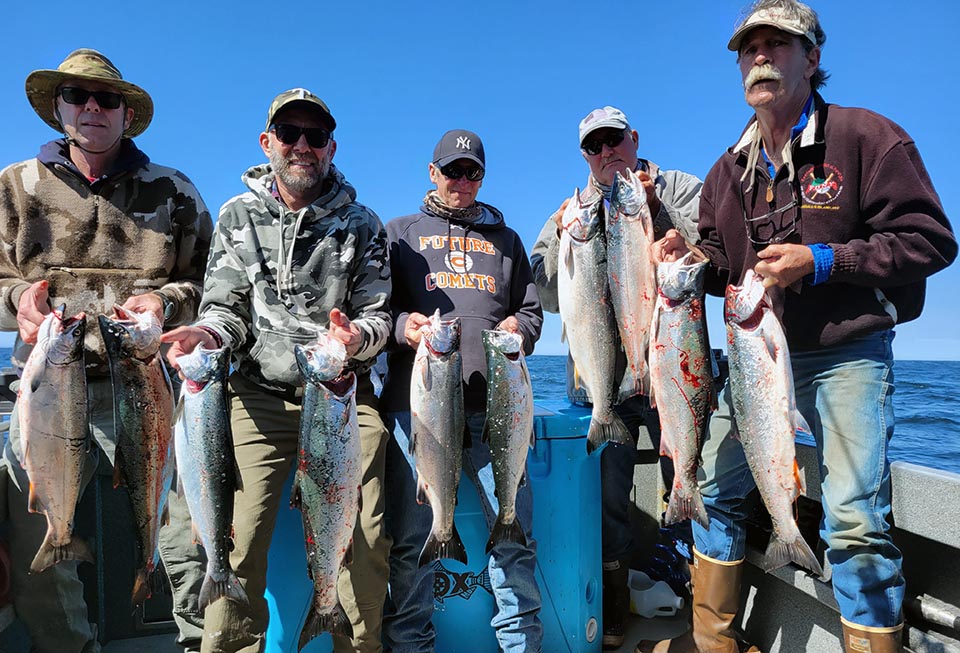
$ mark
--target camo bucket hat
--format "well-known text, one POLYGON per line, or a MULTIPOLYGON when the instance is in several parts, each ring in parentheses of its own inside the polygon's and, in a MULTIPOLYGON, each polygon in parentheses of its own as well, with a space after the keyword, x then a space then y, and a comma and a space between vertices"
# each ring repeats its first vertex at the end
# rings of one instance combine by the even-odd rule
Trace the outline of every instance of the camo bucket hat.
POLYGON ((88 49, 78 49, 68 55, 56 70, 36 70, 29 74, 25 83, 25 88, 28 99, 35 111, 42 120, 56 130, 62 132, 62 128, 54 110, 54 100, 57 89, 65 80, 72 79, 101 82, 110 86, 124 97, 125 104, 134 110, 134 115, 130 125, 123 133, 124 137, 132 138, 144 132, 152 120, 153 112, 153 101, 145 90, 123 79, 119 71, 108 58, 96 50, 88 49))

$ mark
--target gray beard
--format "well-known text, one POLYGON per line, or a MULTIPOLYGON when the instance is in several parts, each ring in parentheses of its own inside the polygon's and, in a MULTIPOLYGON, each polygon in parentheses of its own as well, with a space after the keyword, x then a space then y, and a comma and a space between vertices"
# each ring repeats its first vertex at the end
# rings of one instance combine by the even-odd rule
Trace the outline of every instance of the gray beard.
POLYGON ((324 162, 320 161, 321 167, 320 174, 313 174, 306 176, 292 172, 290 162, 279 153, 271 149, 269 156, 271 167, 278 178, 286 187, 295 192, 302 193, 309 191, 322 185, 323 180, 329 170, 329 161, 324 166, 324 162))

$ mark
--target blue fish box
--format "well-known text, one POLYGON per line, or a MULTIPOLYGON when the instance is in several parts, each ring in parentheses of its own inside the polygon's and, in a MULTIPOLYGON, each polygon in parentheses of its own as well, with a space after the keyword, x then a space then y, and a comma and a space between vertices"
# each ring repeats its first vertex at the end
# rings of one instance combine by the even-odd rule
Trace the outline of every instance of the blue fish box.
MULTIPOLYGON (((538 402, 534 427, 536 440, 528 458, 528 476, 534 495, 534 536, 537 541, 537 577, 544 605, 540 615, 544 629, 543 650, 560 653, 595 653, 601 651, 601 548, 599 454, 586 454, 586 438, 591 411, 561 401, 538 402)), ((446 653, 495 653, 499 650, 490 620, 495 608, 487 574, 485 547, 489 534, 474 486, 465 477, 460 484, 455 521, 469 557, 467 566, 453 560, 435 561, 435 611, 433 621, 437 630, 436 650, 446 653)), ((309 608, 312 589, 307 575, 300 512, 282 508, 289 505, 290 480, 286 487, 269 556, 267 599, 271 618, 266 637, 267 653, 296 653, 300 630, 309 608)), ((331 636, 325 633, 311 642, 304 650, 308 653, 329 653, 332 649, 331 636)))

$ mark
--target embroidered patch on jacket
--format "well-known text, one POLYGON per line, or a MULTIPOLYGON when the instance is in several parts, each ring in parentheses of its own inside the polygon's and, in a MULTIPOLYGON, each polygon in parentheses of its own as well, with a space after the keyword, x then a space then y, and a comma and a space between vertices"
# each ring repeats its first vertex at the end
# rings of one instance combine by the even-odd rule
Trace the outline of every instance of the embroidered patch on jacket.
POLYGON ((829 163, 811 166, 801 177, 800 182, 801 190, 804 200, 808 203, 815 206, 822 206, 834 203, 841 194, 843 187, 843 175, 837 167, 829 163))

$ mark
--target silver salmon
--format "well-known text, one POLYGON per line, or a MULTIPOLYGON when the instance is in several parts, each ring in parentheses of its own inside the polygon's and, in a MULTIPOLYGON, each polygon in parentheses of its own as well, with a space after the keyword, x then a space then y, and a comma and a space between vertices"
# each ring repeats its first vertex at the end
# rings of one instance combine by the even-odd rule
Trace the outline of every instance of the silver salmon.
POLYGON ((410 453, 414 455, 417 474, 417 502, 430 505, 433 517, 432 527, 419 557, 421 567, 436 559, 448 558, 467 563, 466 550, 453 522, 461 470, 465 417, 462 382, 462 363, 460 351, 460 319, 442 320, 438 311, 431 317, 430 324, 424 327, 412 370, 410 405, 411 413, 410 453))
POLYGON ((230 419, 227 381, 230 363, 229 349, 208 350, 199 345, 190 353, 176 358, 183 380, 174 428, 178 491, 182 492, 189 509, 195 538, 199 540, 206 552, 207 566, 199 597, 199 606, 202 612, 210 603, 224 597, 242 604, 249 604, 248 597, 230 564, 235 492, 240 486, 236 465, 230 419))
POLYGON ((37 341, 25 365, 21 379, 17 406, 23 450, 18 460, 25 469, 30 482, 28 504, 29 512, 45 514, 48 526, 47 533, 30 567, 31 573, 37 573, 65 560, 94 561, 88 545, 72 534, 75 510, 80 493, 83 469, 89 448, 87 395, 84 362, 85 313, 80 313, 72 317, 64 317, 65 306, 61 305, 44 319, 39 329, 37 341))
POLYGON ((621 401, 637 394, 649 395, 650 379, 648 357, 651 323, 657 296, 657 273, 650 249, 654 239, 653 224, 645 192, 639 179, 631 171, 624 176, 616 172, 605 222, 607 246, 607 271, 612 301, 622 344, 626 355, 627 367, 619 389, 619 397, 621 401))
POLYGON ((151 312, 137 313, 114 306, 115 320, 103 315, 99 316, 99 326, 104 341, 113 387, 116 446, 114 469, 114 487, 126 486, 130 499, 138 540, 137 568, 133 590, 133 603, 139 606, 150 594, 149 578, 159 559, 158 545, 160 528, 173 478, 173 393, 170 379, 159 350, 162 327, 151 312))
POLYGON ((487 403, 483 439, 489 446, 499 511, 486 546, 487 553, 500 541, 514 541, 526 547, 527 542, 522 525, 518 521, 516 511, 517 488, 524 482, 528 449, 534 445, 533 416, 533 395, 531 382, 522 349, 522 335, 496 330, 483 330, 482 337, 487 366, 487 403))
POLYGON ((295 345, 295 354, 304 383, 298 459, 290 503, 302 512, 309 575, 313 584, 313 596, 311 606, 299 638, 299 650, 324 630, 352 638, 353 629, 338 596, 337 583, 342 567, 351 563, 353 558, 353 537, 360 510, 362 476, 360 436, 355 397, 357 381, 354 373, 341 374, 346 356, 343 344, 322 334, 318 343, 310 347, 295 345))
POLYGON ((649 357, 653 400, 659 411, 661 426, 661 453, 670 457, 674 464, 675 474, 665 518, 666 525, 692 518, 707 528, 708 520, 697 480, 701 449, 713 399, 713 379, 704 308, 704 279, 707 261, 694 262, 691 253, 674 262, 663 262, 658 265, 658 295, 653 316, 649 357))
POLYGON ((563 213, 558 259, 558 297, 564 336, 575 365, 577 386, 587 385, 593 403, 592 417, 588 432, 587 447, 590 452, 609 440, 632 445, 633 441, 628 429, 612 409, 618 396, 615 379, 618 346, 616 340, 617 329, 608 282, 606 246, 600 214, 601 202, 583 205, 578 189, 563 213))
POLYGON ((727 286, 725 304, 731 389, 736 426, 749 466, 772 521, 773 531, 763 565, 766 571, 777 569, 792 561, 818 574, 824 573, 812 551, 801 535, 794 517, 793 502, 803 490, 795 455, 795 436, 798 429, 810 432, 809 427, 796 407, 790 357, 785 335, 760 278, 748 269, 742 286, 727 286))

